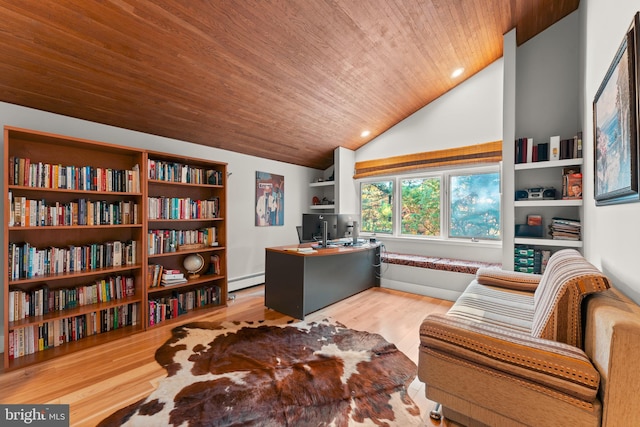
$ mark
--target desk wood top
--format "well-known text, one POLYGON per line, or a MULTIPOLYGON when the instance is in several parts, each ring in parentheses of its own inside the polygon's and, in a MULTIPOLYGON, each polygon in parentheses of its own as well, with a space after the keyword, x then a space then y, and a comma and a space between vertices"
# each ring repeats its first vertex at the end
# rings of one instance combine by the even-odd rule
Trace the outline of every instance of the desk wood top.
POLYGON ((318 244, 316 243, 303 243, 301 244, 296 244, 266 248, 267 251, 291 254, 297 256, 321 256, 334 255, 369 250, 376 248, 380 244, 376 243, 374 244, 368 243, 355 246, 350 246, 336 245, 335 247, 331 247, 316 249, 312 248, 318 244))

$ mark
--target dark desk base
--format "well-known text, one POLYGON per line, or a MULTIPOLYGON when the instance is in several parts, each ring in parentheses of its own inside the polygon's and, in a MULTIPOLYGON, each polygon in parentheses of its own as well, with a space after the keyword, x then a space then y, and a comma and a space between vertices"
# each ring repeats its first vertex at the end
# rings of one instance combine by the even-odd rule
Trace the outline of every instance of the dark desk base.
MULTIPOLYGON (((266 249, 265 294, 265 306, 298 319, 304 319, 305 315, 372 287, 379 286, 379 270, 380 262, 378 245, 351 251, 343 251, 332 254, 307 254, 266 249)), ((331 249, 320 249, 319 251, 328 251, 331 249)))

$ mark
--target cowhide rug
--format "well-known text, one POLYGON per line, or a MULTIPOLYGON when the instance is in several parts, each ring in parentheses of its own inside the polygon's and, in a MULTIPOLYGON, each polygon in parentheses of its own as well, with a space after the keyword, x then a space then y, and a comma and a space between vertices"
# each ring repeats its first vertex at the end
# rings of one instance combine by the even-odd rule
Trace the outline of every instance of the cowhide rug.
POLYGON ((156 351, 156 360, 167 370, 168 376, 160 381, 159 386, 148 398, 118 411, 102 421, 101 426, 123 425, 142 426, 337 426, 411 426, 423 424, 419 409, 407 394, 407 388, 417 373, 416 365, 393 345, 379 335, 350 329, 324 319, 320 322, 280 324, 272 322, 196 322, 175 328, 170 339, 156 351))

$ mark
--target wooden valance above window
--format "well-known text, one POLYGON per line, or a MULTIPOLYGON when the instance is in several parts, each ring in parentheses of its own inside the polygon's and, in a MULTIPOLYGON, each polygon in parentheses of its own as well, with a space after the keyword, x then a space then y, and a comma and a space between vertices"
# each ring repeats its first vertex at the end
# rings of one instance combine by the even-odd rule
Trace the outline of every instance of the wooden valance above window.
POLYGON ((502 140, 480 144, 448 149, 392 157, 381 159, 356 162, 354 179, 372 176, 394 174, 413 170, 447 166, 467 165, 483 163, 494 163, 502 160, 502 140))

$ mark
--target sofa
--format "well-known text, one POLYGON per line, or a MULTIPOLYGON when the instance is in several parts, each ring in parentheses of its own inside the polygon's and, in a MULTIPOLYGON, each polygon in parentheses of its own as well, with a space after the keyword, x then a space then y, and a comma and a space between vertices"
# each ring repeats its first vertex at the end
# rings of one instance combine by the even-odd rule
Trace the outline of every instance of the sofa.
POLYGON ((640 425, 640 308, 612 286, 609 279, 574 249, 562 249, 552 255, 542 276, 497 269, 479 269, 474 279, 446 314, 427 315, 420 327, 418 377, 424 383, 427 398, 440 404, 444 418, 466 426, 623 426, 640 425))

